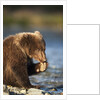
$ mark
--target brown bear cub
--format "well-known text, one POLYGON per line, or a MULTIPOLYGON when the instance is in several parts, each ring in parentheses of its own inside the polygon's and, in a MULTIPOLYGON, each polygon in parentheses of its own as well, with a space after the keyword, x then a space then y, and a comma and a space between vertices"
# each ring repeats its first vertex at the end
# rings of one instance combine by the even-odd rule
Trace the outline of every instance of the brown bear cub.
POLYGON ((10 85, 18 87, 23 87, 27 89, 30 88, 39 88, 39 86, 35 86, 31 85, 30 81, 29 80, 28 76, 37 73, 42 72, 46 70, 48 65, 45 52, 45 42, 40 32, 36 31, 33 33, 26 32, 22 33, 21 33, 14 35, 12 35, 4 39, 3 44, 3 84, 10 85), (36 64, 35 64, 32 62, 32 58, 33 58, 38 61, 40 62, 36 64))

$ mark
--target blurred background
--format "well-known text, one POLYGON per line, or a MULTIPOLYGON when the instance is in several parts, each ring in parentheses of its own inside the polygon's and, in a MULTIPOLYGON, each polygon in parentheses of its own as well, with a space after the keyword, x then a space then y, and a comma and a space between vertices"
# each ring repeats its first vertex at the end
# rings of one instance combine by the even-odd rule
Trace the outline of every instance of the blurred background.
POLYGON ((40 31, 44 38, 46 42, 46 54, 49 64, 49 66, 46 72, 41 73, 37 75, 31 76, 29 77, 32 84, 45 86, 45 88, 42 88, 43 90, 48 91, 52 94, 59 94, 63 92, 63 6, 61 5, 4 5, 3 8, 3 38, 7 37, 7 36, 21 32, 29 32, 40 31), (56 88, 52 91, 50 91, 50 89, 54 89, 52 88, 56 88))

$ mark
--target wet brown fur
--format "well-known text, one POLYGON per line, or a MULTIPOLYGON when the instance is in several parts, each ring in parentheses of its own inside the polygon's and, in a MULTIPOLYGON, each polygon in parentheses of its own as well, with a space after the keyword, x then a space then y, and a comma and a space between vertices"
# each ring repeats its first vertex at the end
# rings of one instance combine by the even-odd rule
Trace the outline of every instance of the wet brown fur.
POLYGON ((33 74, 36 73, 36 69, 39 65, 40 68, 40 63, 36 64, 32 63, 32 58, 35 58, 33 59, 40 61, 38 62, 42 62, 46 61, 45 48, 45 42, 41 34, 37 31, 34 33, 21 33, 14 35, 12 35, 4 39, 3 44, 3 84, 15 86, 19 87, 23 87, 27 89, 30 88, 39 88, 36 86, 31 85, 29 80, 28 76, 33 74))

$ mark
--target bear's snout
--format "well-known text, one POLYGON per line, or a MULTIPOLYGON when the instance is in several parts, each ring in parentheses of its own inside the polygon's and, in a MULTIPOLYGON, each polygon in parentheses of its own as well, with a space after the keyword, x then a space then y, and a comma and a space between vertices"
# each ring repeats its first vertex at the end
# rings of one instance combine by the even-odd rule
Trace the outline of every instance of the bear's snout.
POLYGON ((46 54, 43 52, 41 53, 40 54, 40 59, 39 59, 41 63, 46 62, 47 62, 46 54))

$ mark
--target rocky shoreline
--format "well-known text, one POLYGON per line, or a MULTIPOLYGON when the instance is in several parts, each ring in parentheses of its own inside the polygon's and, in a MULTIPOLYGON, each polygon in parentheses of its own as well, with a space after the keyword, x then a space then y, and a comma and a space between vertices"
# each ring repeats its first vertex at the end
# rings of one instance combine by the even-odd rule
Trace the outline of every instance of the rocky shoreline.
POLYGON ((3 95, 50 95, 50 94, 45 92, 45 91, 39 89, 31 88, 27 90, 23 88, 14 87, 5 85, 3 85, 3 95))
MULTIPOLYGON (((3 95, 55 95, 49 92, 44 91, 44 90, 33 88, 31 88, 27 90, 23 88, 13 87, 11 86, 3 85, 3 95)), ((55 91, 55 89, 51 89, 48 91, 55 91)), ((62 93, 57 94, 59 95, 63 95, 63 91, 62 93)))

